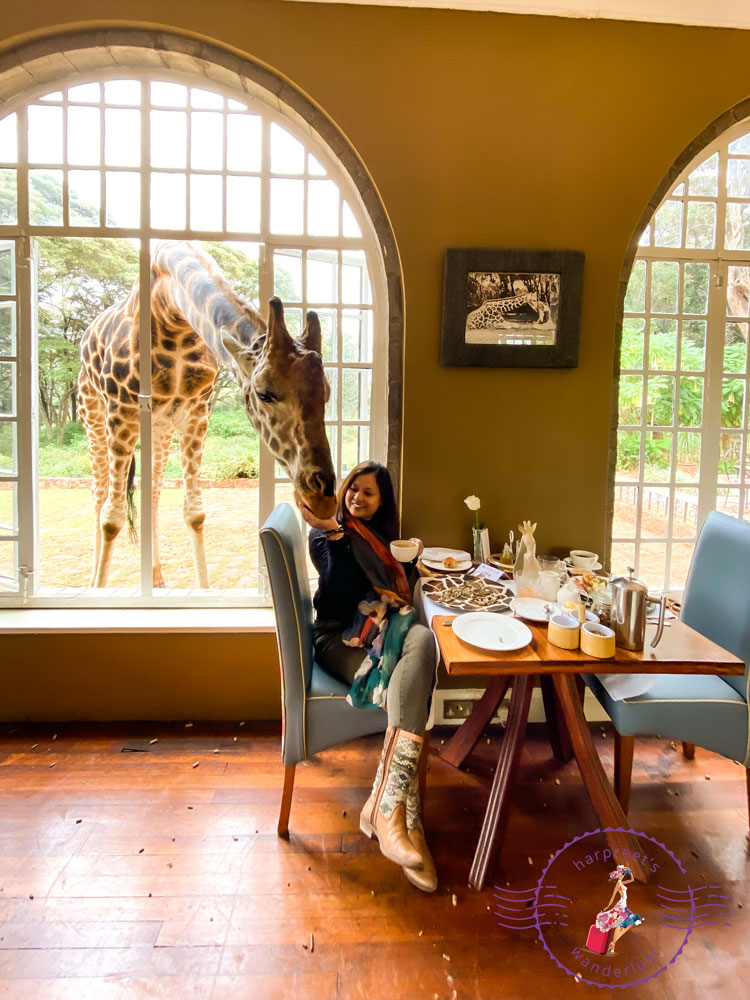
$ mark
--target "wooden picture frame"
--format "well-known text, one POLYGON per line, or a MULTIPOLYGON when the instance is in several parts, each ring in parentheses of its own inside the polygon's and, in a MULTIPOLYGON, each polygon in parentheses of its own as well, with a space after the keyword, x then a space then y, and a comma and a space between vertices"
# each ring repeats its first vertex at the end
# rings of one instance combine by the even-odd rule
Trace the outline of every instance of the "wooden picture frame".
POLYGON ((440 360, 442 366, 572 368, 577 366, 583 283, 584 255, 583 251, 462 248, 446 249, 440 360))

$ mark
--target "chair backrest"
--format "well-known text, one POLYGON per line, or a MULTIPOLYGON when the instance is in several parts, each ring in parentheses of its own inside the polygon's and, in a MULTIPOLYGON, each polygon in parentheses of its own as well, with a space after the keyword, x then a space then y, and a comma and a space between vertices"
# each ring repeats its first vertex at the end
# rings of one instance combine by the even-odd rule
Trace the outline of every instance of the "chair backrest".
POLYGON ((277 626, 277 634, 281 664, 283 714, 286 727, 292 719, 301 718, 304 712, 305 694, 310 684, 313 657, 312 636, 312 607, 305 555, 305 544, 296 515, 289 504, 278 504, 260 530, 260 535, 267 566, 277 626))
POLYGON ((709 513, 703 525, 696 545, 687 580, 682 607, 681 618, 686 624, 745 661, 746 667, 744 676, 722 678, 748 700, 748 664, 750 660, 750 524, 716 511, 709 513))

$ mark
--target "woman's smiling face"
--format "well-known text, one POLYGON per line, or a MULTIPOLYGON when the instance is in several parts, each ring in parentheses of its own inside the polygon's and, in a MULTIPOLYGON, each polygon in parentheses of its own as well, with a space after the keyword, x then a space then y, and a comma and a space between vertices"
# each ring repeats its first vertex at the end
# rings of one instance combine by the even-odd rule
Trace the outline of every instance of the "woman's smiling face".
POLYGON ((371 519, 380 506, 381 500, 380 490, 374 473, 365 473, 356 477, 347 489, 345 497, 345 505, 351 516, 366 520, 371 519))

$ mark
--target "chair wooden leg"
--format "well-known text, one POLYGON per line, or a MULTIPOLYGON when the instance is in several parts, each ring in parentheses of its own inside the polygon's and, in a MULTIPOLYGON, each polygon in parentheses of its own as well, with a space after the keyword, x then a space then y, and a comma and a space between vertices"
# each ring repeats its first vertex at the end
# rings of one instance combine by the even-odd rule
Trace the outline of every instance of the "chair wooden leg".
POLYGON ((690 760, 694 760, 695 750, 695 744, 690 743, 682 740, 682 749, 683 755, 686 759, 690 760))
POLYGON ((614 750, 614 788, 616 796, 624 813, 628 811, 632 772, 632 766, 634 747, 634 736, 621 736, 615 729, 614 750))
POLYGON ((429 730, 424 733, 423 744, 418 764, 418 781, 420 800, 423 809, 424 807, 428 758, 429 752, 430 732, 429 730))
POLYGON ((277 829, 278 836, 288 837, 289 833, 289 820, 295 777, 296 765, 287 765, 284 771, 284 781, 280 811, 277 829))

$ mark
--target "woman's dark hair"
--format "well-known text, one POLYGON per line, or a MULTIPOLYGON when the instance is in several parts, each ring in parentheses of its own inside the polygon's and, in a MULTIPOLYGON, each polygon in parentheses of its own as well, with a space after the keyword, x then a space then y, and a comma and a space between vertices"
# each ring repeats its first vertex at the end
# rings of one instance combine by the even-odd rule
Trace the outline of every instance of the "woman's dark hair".
POLYGON ((368 523, 371 527, 388 541, 398 538, 400 533, 400 523, 391 478, 387 468, 377 461, 368 460, 360 463, 349 472, 338 491, 336 519, 343 525, 351 516, 345 506, 346 492, 359 475, 374 474, 381 496, 380 506, 368 523))

